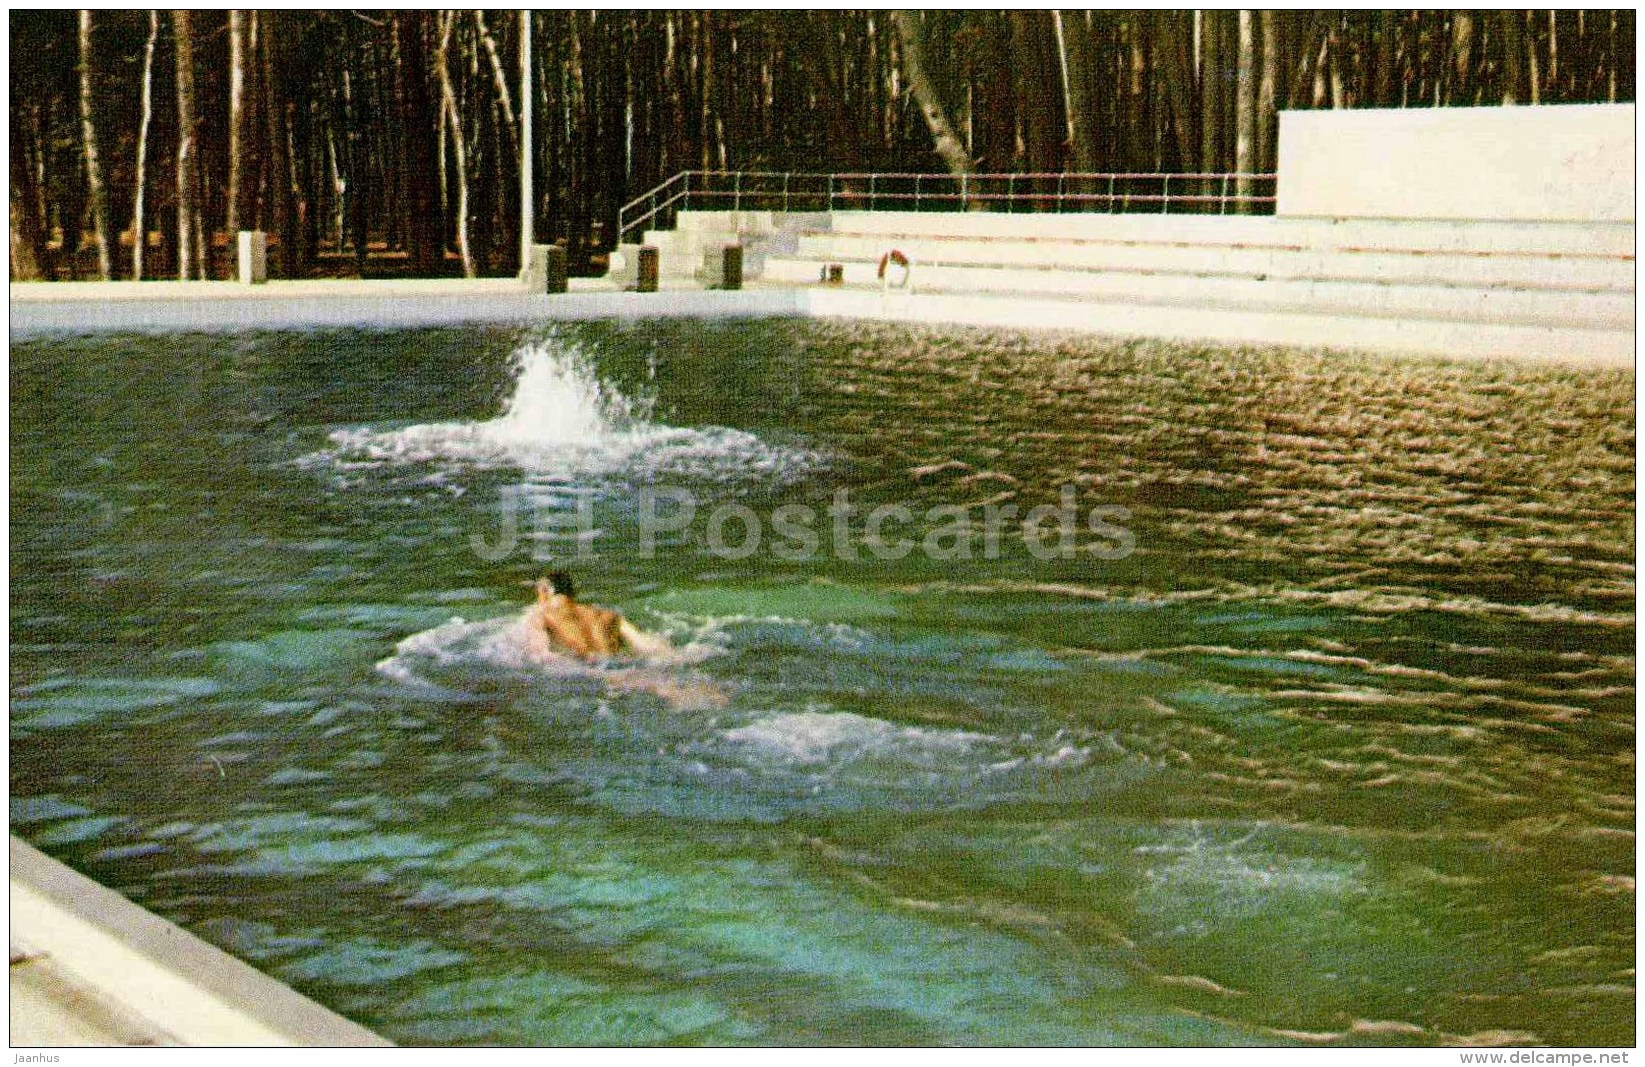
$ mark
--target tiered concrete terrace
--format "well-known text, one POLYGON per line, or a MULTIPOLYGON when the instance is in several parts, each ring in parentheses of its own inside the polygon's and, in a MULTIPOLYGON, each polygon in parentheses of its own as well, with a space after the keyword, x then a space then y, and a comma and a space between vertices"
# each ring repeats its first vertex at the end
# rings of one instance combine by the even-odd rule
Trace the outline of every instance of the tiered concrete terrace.
MULTIPOLYGON (((812 313, 932 321, 1075 328, 1110 333, 1244 342, 1318 344, 1465 356, 1524 356, 1588 362, 1629 362, 1634 348, 1633 105, 1551 107, 1284 113, 1280 117, 1278 215, 1035 213, 1032 201, 995 202, 993 211, 680 212, 673 231, 645 231, 642 241, 658 248, 664 285, 715 284, 725 244, 745 244, 745 275, 755 286, 808 288, 812 313), (914 263, 908 286, 885 292, 877 265, 894 248, 914 263), (830 263, 842 268, 842 285, 822 284, 830 263)), ((614 256, 613 281, 631 284, 639 243, 614 256)))
MULTIPOLYGON (((1323 344, 1477 356, 1514 355, 1610 362, 1632 358, 1634 322, 1634 226, 1616 222, 1518 222, 1127 215, 1040 215, 887 212, 781 213, 681 212, 675 231, 647 232, 644 241, 658 247, 665 284, 710 283, 719 274, 718 250, 730 241, 746 241, 745 273, 753 285, 815 287, 817 313, 1077 328, 1117 333, 1235 341, 1323 344), (877 263, 892 248, 913 260, 909 290, 883 290, 877 263), (831 289, 819 282, 831 262, 843 266, 843 286, 831 289)), ((620 263, 614 278, 627 283, 630 272, 620 263)))

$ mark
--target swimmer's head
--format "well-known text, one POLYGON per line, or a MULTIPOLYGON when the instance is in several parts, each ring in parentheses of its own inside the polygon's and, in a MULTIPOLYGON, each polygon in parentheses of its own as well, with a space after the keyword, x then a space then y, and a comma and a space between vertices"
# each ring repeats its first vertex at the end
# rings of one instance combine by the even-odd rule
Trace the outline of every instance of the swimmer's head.
POLYGON ((563 595, 569 598, 575 599, 575 592, 573 580, 567 571, 552 571, 545 580, 548 592, 553 595, 563 595))

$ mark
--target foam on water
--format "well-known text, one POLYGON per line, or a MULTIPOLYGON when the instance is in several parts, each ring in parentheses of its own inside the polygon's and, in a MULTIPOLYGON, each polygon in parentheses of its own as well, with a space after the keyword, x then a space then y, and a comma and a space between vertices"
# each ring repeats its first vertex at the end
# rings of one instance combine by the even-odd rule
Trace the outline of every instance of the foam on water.
POLYGON ((654 397, 630 397, 599 378, 588 355, 574 345, 553 341, 525 346, 514 355, 516 384, 501 416, 488 420, 417 424, 397 429, 355 428, 332 433, 334 448, 315 457, 343 469, 419 464, 517 468, 534 477, 551 479, 648 481, 664 475, 719 481, 791 481, 818 465, 819 457, 811 451, 769 443, 753 433, 724 427, 673 427, 653 421, 654 397))
POLYGON ((743 748, 756 759, 775 759, 794 764, 818 764, 832 761, 847 761, 895 751, 927 757, 967 753, 991 740, 984 735, 962 730, 929 730, 896 724, 847 712, 833 713, 810 710, 763 719, 725 732, 724 738, 743 748))
MULTIPOLYGON (((689 813, 702 818, 767 820, 802 811, 955 808, 1011 797, 1108 789, 1116 780, 1115 757, 1124 757, 1112 738, 1063 730, 999 729, 1000 724, 907 723, 840 708, 824 696, 798 703, 753 681, 726 683, 711 676, 700 665, 722 655, 732 664, 748 631, 745 617, 666 617, 655 621, 671 646, 653 655, 592 664, 569 656, 544 659, 532 654, 528 641, 531 611, 474 622, 458 618, 405 638, 377 667, 378 674, 424 699, 461 701, 498 684, 533 683, 529 731, 536 740, 519 754, 532 765, 520 769, 579 784, 595 801, 625 812, 689 813)), ((794 624, 821 632, 833 631, 827 624, 794 624)))
POLYGON ((408 636, 397 644, 394 654, 377 664, 378 674, 414 689, 443 689, 442 682, 459 684, 463 678, 527 674, 541 677, 607 679, 636 665, 658 669, 684 668, 722 651, 708 633, 669 633, 676 643, 634 659, 592 663, 570 656, 536 657, 528 639, 535 609, 526 607, 517 614, 470 622, 457 615, 444 623, 408 636))

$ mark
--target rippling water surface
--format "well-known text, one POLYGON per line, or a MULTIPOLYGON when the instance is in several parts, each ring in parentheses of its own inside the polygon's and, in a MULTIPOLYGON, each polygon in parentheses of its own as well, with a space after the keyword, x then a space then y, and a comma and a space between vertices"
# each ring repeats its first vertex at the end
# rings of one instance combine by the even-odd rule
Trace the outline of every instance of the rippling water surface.
POLYGON ((407 1043, 1634 1043, 1634 377, 1630 374, 820 323, 680 324, 32 340, 12 344, 11 820, 14 832, 394 1040, 407 1043), (1058 504, 1065 485, 1087 506, 1121 505, 1137 550, 1124 558, 1034 556, 1016 526, 968 559, 876 558, 857 518, 840 535, 823 520, 814 558, 713 553, 706 522, 715 505, 827 507, 843 487, 860 508, 905 503, 899 537, 953 536, 959 511, 1058 504), (570 561, 587 595, 670 637, 674 652, 642 665, 541 667, 523 657, 519 615, 546 557, 570 561), (642 553, 640 490, 692 493, 700 521, 642 553), (579 561, 567 516, 589 515, 596 558, 579 561))

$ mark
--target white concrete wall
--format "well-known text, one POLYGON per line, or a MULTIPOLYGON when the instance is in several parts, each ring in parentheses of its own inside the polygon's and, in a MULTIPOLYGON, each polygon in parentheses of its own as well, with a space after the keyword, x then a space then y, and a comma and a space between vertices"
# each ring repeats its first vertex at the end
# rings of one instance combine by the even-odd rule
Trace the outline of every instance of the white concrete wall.
POLYGON ((1635 219, 1635 107, 1630 104, 1418 109, 1379 109, 1282 112, 1279 117, 1278 215, 1423 219, 1630 221, 1635 219))

